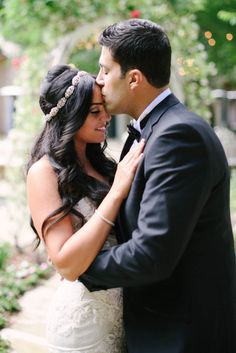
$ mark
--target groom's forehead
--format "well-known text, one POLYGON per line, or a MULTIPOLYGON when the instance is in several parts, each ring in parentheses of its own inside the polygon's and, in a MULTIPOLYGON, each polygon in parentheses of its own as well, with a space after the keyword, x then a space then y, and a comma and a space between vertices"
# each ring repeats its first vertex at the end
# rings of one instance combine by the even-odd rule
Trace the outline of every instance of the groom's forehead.
POLYGON ((114 62, 114 60, 111 49, 107 47, 103 46, 101 52, 100 57, 100 61, 103 62, 103 61, 108 62, 108 61, 110 62, 114 62))
POLYGON ((120 67, 120 65, 116 62, 114 60, 110 60, 107 58, 105 58, 101 56, 99 60, 99 67, 102 69, 107 70, 111 70, 115 66, 120 67))

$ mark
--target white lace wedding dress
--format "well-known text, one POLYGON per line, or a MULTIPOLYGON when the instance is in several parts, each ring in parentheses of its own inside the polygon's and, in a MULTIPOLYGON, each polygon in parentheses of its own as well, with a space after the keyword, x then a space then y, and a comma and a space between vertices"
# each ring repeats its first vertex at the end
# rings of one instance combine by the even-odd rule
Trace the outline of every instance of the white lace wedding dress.
MULTIPOLYGON (((62 280, 52 300, 47 321, 47 339, 50 353, 125 353, 124 342, 124 336, 122 312, 122 289, 113 289, 90 292, 80 281, 70 282, 66 280, 62 280)), ((78 208, 88 219, 94 211, 94 207, 86 197, 78 203, 78 208)), ((109 246, 114 245, 115 237, 110 235, 104 246, 109 246)), ((75 228, 80 227, 76 223, 75 228)))

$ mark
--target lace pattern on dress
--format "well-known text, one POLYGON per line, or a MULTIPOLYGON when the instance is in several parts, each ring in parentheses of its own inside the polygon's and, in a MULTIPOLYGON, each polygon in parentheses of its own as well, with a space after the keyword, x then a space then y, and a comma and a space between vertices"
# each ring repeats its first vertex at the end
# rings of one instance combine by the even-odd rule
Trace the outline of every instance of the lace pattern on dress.
MULTIPOLYGON (((62 280, 53 298, 49 313, 47 324, 47 336, 49 347, 49 353, 125 353, 123 321, 123 304, 122 289, 118 288, 91 292, 79 281, 71 282, 62 280)), ((93 214, 95 207, 88 199, 83 199, 78 203, 78 208, 82 210, 87 220, 93 214)), ((112 234, 105 243, 104 248, 108 248, 116 243, 115 238, 112 234)), ((75 228, 79 227, 75 216, 72 220, 75 228)))

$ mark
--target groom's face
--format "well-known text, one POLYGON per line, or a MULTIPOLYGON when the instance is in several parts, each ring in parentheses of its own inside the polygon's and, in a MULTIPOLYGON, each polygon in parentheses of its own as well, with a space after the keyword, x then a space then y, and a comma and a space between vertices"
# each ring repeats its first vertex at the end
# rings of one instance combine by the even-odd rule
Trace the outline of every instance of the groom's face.
POLYGON ((125 113, 129 114, 129 96, 130 98, 129 85, 127 75, 123 77, 121 74, 121 69, 119 64, 113 60, 110 49, 103 46, 102 49, 99 62, 100 70, 96 80, 102 90, 102 94, 105 101, 106 107, 110 114, 120 114, 125 113))

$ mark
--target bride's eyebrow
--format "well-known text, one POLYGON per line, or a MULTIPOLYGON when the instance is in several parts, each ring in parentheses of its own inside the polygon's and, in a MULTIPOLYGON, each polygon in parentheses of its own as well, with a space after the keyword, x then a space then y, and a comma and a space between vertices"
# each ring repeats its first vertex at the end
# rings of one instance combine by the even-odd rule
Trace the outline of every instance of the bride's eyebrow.
MULTIPOLYGON (((97 106, 104 106, 104 103, 100 102, 94 102, 96 103, 91 103, 90 107, 90 111, 92 109, 96 109, 96 105, 97 106)), ((98 107, 97 107, 98 110, 100 108, 98 107)))

